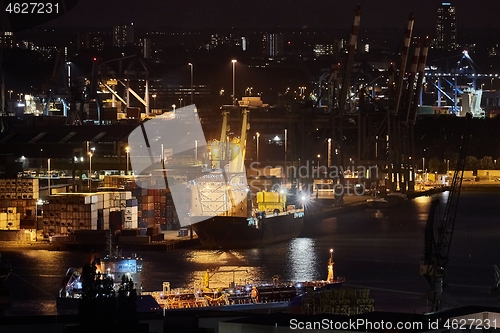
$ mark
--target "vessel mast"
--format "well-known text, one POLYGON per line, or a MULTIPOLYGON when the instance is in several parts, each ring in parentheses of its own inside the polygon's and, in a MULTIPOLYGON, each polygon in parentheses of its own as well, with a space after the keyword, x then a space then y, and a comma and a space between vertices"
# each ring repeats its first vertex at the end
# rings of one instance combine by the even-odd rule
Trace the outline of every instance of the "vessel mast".
POLYGON ((333 254, 333 249, 330 249, 330 256, 328 266, 328 274, 327 281, 331 283, 333 283, 335 279, 334 265, 333 254))

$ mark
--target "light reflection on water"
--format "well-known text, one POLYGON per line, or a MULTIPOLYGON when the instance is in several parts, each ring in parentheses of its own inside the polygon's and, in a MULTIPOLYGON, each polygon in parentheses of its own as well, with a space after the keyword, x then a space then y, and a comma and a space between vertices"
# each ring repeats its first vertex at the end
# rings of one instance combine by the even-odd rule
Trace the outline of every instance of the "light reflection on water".
POLYGON ((310 281, 318 279, 316 270, 315 270, 317 262, 315 242, 312 238, 297 238, 290 241, 288 246, 287 259, 290 268, 290 272, 289 274, 291 281, 310 281))
MULTIPOLYGON (((238 284, 248 282, 271 281, 273 276, 280 275, 283 281, 297 281, 326 279, 329 248, 335 249, 335 264, 336 274, 346 277, 346 285, 370 287, 376 303, 376 309, 382 311, 413 311, 413 305, 427 290, 418 272, 420 259, 423 254, 424 244, 423 229, 432 197, 420 197, 394 209, 383 211, 383 218, 377 218, 371 210, 365 210, 338 216, 335 233, 313 238, 298 238, 284 243, 267 246, 262 248, 223 252, 206 250, 180 249, 164 252, 147 252, 139 253, 143 258, 143 291, 160 290, 163 282, 170 281, 172 288, 189 287, 200 282, 208 269, 211 273, 210 285, 214 287, 227 286, 233 281, 238 284), (390 293, 380 291, 391 289, 390 293)), ((500 193, 478 193, 462 192, 452 247, 448 275, 450 286, 448 293, 463 304, 493 306, 497 300, 487 293, 494 282, 492 264, 500 264, 497 254, 498 234, 496 205, 500 202, 500 193)), ((3 258, 12 262, 13 272, 7 282, 14 304, 10 314, 55 314, 55 300, 63 277, 69 267, 81 267, 88 256, 84 253, 26 250, 1 249, 3 258)), ((441 196, 440 212, 444 209, 446 194, 441 196)))

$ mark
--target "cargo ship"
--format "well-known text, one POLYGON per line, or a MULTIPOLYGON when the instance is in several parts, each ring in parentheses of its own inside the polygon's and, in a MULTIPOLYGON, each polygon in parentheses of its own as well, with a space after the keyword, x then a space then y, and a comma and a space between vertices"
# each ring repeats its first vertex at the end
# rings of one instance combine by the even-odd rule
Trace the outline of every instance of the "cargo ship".
POLYGON ((274 276, 272 280, 264 283, 237 285, 233 282, 229 284, 229 288, 210 288, 210 274, 220 272, 216 270, 211 273, 208 269, 205 274, 201 285, 196 285, 191 289, 170 289, 170 282, 164 282, 162 291, 144 292, 143 294, 151 295, 163 309, 177 309, 207 307, 218 307, 218 310, 253 310, 288 309, 293 306, 300 306, 303 297, 309 292, 319 292, 334 289, 340 289, 343 285, 344 279, 335 277, 333 255, 333 250, 330 250, 330 258, 328 262, 328 275, 326 280, 321 280, 294 282, 281 282, 279 276, 274 276))
POLYGON ((263 191, 257 192, 255 198, 250 191, 243 176, 234 174, 230 176, 216 175, 210 173, 205 180, 202 176, 189 186, 191 197, 191 207, 190 216, 196 222, 191 224, 201 244, 206 248, 227 250, 231 249, 252 248, 289 240, 299 236, 302 230, 304 222, 304 212, 303 205, 289 204, 291 201, 287 199, 286 191, 282 190, 271 192, 263 191))
POLYGON ((214 140, 208 143, 211 168, 206 173, 188 182, 189 222, 204 247, 215 249, 226 249, 253 248, 289 240, 298 236, 302 230, 304 221, 304 201, 290 200, 284 188, 273 192, 261 191, 253 193, 248 185, 244 163, 245 159, 247 131, 249 127, 248 118, 249 109, 243 108, 241 117, 242 121, 240 136, 229 139, 228 111, 223 112, 220 140, 214 140))

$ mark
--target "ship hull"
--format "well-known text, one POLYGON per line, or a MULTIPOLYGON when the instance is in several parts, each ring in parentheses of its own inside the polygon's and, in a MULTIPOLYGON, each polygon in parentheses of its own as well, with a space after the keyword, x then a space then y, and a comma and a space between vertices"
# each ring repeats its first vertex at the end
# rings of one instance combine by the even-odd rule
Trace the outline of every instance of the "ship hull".
POLYGON ((269 244, 287 241, 299 236, 303 227, 303 212, 282 214, 258 220, 257 225, 253 224, 247 217, 219 216, 212 217, 192 225, 193 229, 196 233, 200 242, 204 247, 214 249, 230 249, 251 248, 260 247, 269 244))

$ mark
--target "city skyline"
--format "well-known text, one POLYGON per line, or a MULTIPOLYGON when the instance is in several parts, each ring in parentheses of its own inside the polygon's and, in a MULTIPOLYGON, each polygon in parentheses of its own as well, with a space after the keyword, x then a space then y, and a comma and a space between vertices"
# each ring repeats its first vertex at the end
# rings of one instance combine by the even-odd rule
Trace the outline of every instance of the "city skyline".
MULTIPOLYGON (((78 3, 74 8, 64 15, 46 24, 47 26, 90 27, 107 27, 129 23, 142 27, 166 27, 171 26, 189 29, 212 28, 301 28, 306 27, 312 29, 322 28, 349 29, 352 23, 357 2, 361 7, 361 28, 380 27, 403 27, 410 13, 414 14, 416 28, 435 30, 437 17, 437 9, 443 1, 431 0, 421 0, 418 4, 393 0, 388 0, 375 2, 366 0, 355 1, 349 0, 306 2, 294 0, 277 0, 273 1, 255 0, 251 4, 224 0, 213 1, 208 4, 193 0, 166 3, 158 0, 149 0, 145 6, 137 6, 137 2, 129 0, 109 0, 104 2, 97 0, 85 0, 78 3)), ((493 1, 479 0, 472 5, 466 0, 455 0, 450 3, 457 8, 457 29, 467 28, 500 28, 500 23, 496 18, 496 7, 493 1)))

